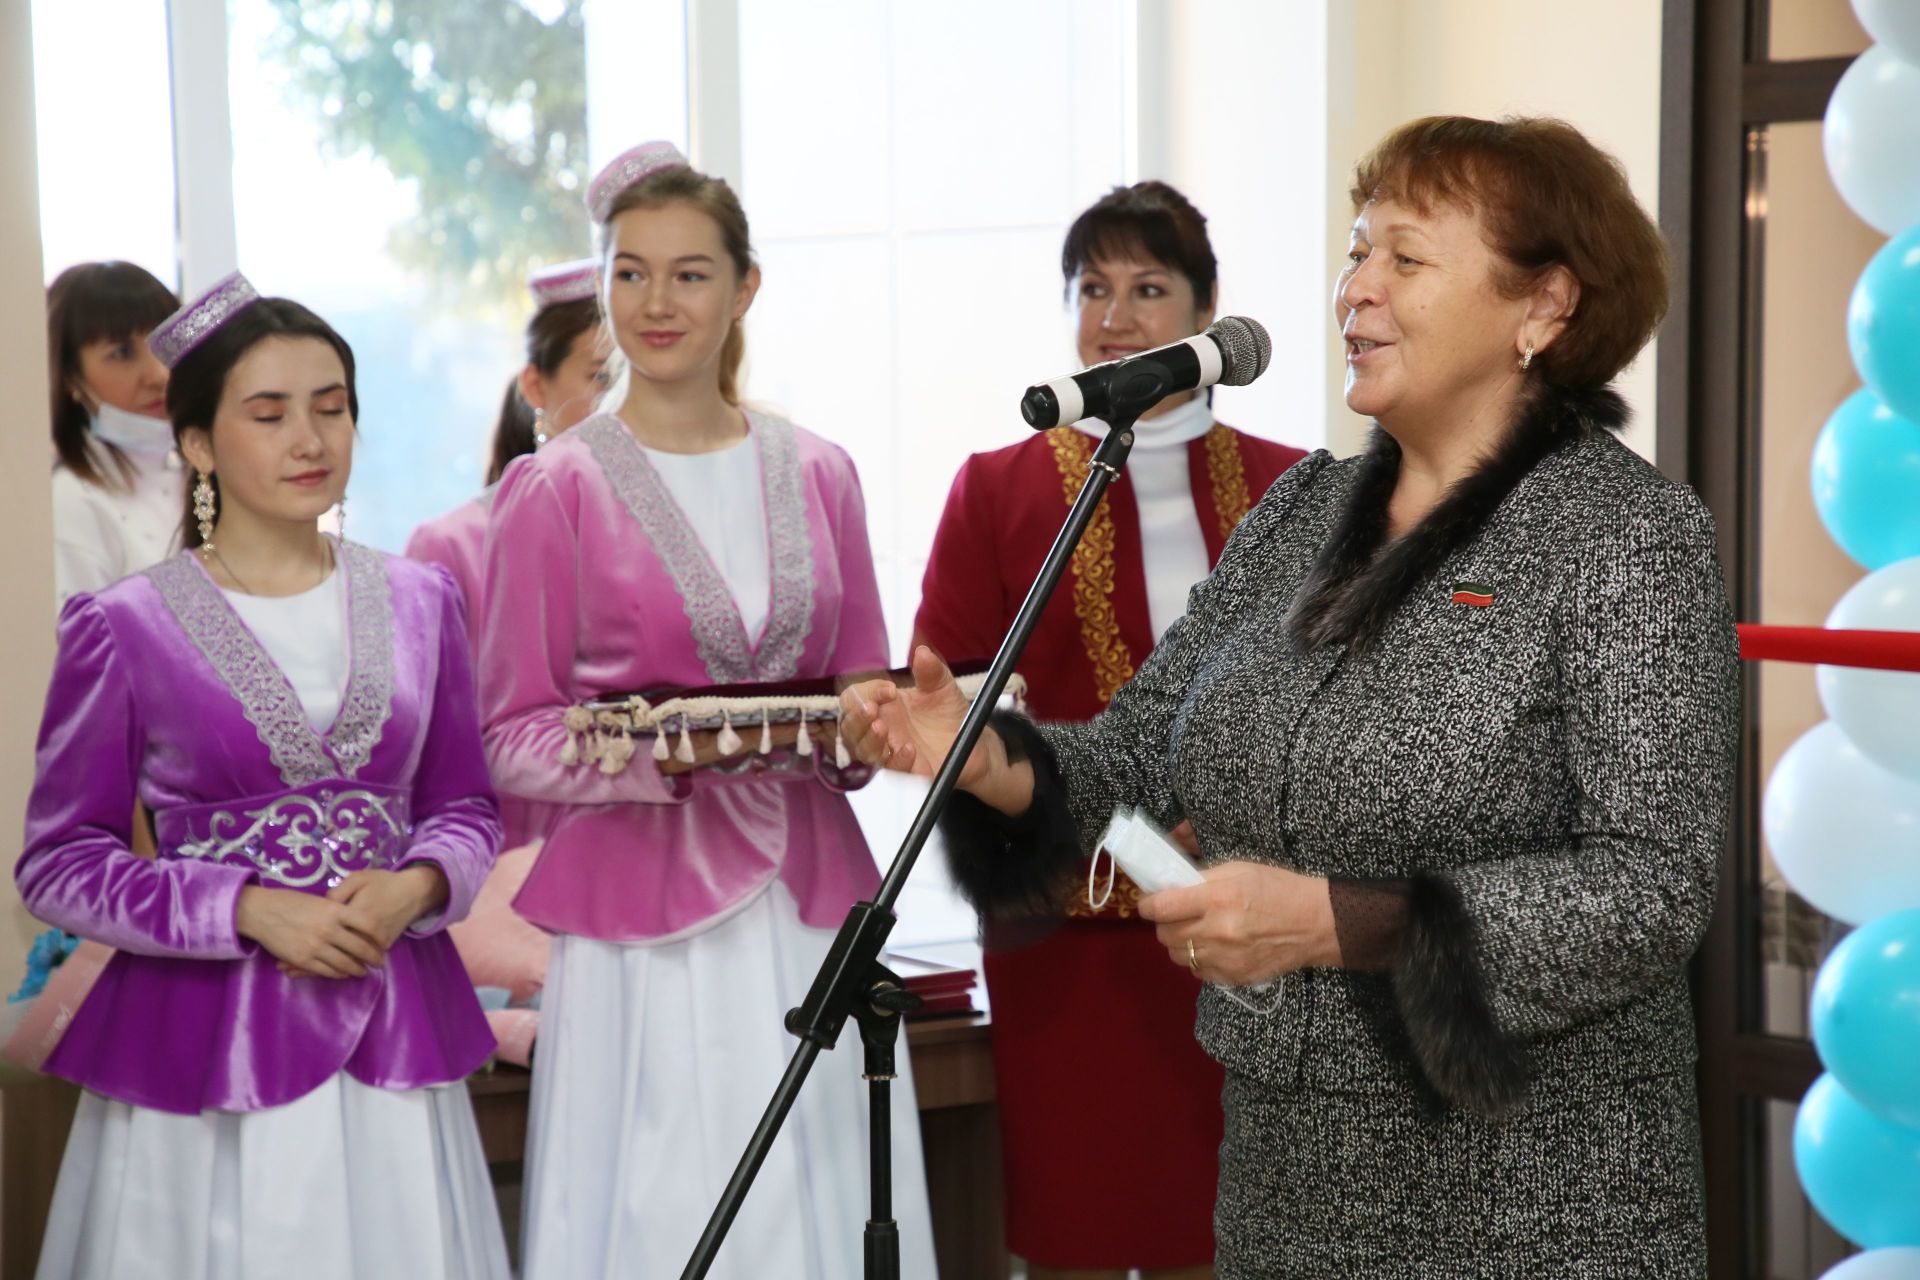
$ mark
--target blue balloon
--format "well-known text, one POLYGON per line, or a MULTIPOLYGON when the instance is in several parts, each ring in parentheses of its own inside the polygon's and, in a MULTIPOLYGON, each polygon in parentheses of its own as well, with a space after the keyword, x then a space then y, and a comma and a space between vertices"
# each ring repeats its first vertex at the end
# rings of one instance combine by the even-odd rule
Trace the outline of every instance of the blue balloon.
POLYGON ((1850 557, 1870 571, 1920 554, 1920 425, 1894 413, 1868 389, 1851 394, 1832 414, 1814 446, 1811 473, 1814 504, 1829 534, 1850 557))
POLYGON ((1909 909, 1874 919, 1848 935, 1822 965, 1812 993, 1811 1013, 1814 1041, 1823 1064, 1854 1099, 1884 1118, 1920 1130, 1920 909, 1909 909))
POLYGON ((1920 224, 1897 236, 1875 254, 1858 280, 1850 299, 1847 324, 1849 344, 1854 364, 1864 382, 1891 410, 1911 421, 1920 421, 1920 224))
POLYGON ((1801 1102, 1794 1129, 1794 1156, 1801 1183, 1811 1203, 1835 1230, 1861 1247, 1870 1249, 1920 1245, 1920 1131, 1882 1119, 1850 1097, 1830 1073, 1820 1077, 1801 1102))

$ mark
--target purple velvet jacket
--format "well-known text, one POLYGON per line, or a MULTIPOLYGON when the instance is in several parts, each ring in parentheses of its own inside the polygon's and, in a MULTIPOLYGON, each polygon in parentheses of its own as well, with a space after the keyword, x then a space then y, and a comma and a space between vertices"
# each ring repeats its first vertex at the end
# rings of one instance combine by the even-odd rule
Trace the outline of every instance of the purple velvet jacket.
POLYGON ((446 572, 346 542, 340 558, 348 577, 350 672, 339 715, 324 736, 314 732, 290 684, 192 555, 185 552, 95 594, 75 595, 63 611, 16 880, 34 916, 118 950, 44 1068, 112 1098, 169 1112, 252 1111, 296 1100, 342 1069, 366 1084, 399 1090, 458 1080, 482 1063, 494 1042, 445 926, 465 916, 499 846, 501 830, 481 748, 461 600, 446 572), (357 868, 435 863, 451 890, 444 912, 417 924, 390 949, 384 966, 357 980, 287 979, 269 953, 237 935, 234 907, 247 884, 321 893, 357 868), (148 862, 128 850, 135 795, 154 813, 160 856, 148 862))

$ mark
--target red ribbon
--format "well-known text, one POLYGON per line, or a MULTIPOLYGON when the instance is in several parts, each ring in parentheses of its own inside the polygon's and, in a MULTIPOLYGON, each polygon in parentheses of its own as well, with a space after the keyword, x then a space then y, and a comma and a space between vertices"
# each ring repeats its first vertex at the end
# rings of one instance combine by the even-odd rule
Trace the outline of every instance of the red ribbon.
POLYGON ((1738 630, 1742 658, 1751 661, 1777 661, 1920 673, 1920 632, 1833 629, 1739 624, 1738 630))

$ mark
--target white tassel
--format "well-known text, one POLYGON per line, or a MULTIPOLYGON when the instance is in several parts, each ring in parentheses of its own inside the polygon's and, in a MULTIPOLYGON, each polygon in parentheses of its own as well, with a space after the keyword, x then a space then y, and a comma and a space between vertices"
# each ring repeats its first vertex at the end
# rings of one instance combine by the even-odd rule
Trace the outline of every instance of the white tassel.
POLYGON ((795 753, 801 757, 810 757, 813 753, 813 745, 810 732, 810 728, 803 714, 799 724, 799 731, 795 746, 795 753))
POLYGON ((668 733, 664 726, 657 726, 654 735, 654 742, 651 753, 653 760, 663 763, 671 758, 671 750, 668 740, 668 733))
POLYGON ((608 775, 616 775, 624 769, 634 753, 634 743, 630 737, 623 735, 609 739, 599 767, 602 773, 608 775))
POLYGON ((731 756, 739 752, 744 744, 733 727, 730 718, 723 713, 722 725, 715 744, 722 755, 731 756))
POLYGON ((561 751, 561 762, 568 767, 579 763, 582 757, 581 735, 594 725, 593 714, 584 707, 571 706, 564 712, 563 721, 567 734, 567 741, 561 751))
POLYGON ((838 769, 845 770, 851 767, 852 760, 844 739, 844 718, 836 720, 835 743, 835 762, 838 769))
POLYGON ((687 717, 682 716, 680 720, 680 736, 674 752, 674 757, 682 763, 691 764, 696 760, 695 752, 691 739, 687 717))
POLYGON ((758 746, 758 753, 763 756, 771 754, 773 746, 770 723, 770 714, 768 709, 763 706, 761 729, 758 746))

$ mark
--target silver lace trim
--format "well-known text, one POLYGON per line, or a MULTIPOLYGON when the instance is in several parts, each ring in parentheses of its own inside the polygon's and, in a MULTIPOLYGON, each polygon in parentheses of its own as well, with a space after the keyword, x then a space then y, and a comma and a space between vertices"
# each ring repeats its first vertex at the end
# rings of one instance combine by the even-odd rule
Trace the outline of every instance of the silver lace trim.
POLYGON ((361 788, 337 792, 327 789, 315 795, 282 795, 260 809, 216 810, 209 820, 205 838, 183 842, 173 849, 174 856, 251 865, 268 881, 298 890, 325 882, 330 887, 356 870, 390 865, 406 846, 411 834, 405 797, 384 796, 361 788))
POLYGON ((676 147, 664 141, 654 141, 641 144, 622 153, 611 161, 590 181, 585 198, 585 204, 594 223, 604 225, 608 220, 613 205, 619 196, 636 183, 656 172, 669 168, 688 165, 688 161, 676 147))
POLYGON ((391 713, 394 668, 390 587, 381 554, 354 543, 342 543, 349 602, 350 672, 340 711, 326 740, 316 733, 287 678, 187 551, 145 570, 178 622, 243 709, 286 785, 296 787, 338 776, 351 777, 367 762, 391 713))
POLYGON ((807 515, 804 481, 793 424, 750 414, 762 442, 763 485, 766 489, 772 584, 769 616, 756 655, 756 679, 780 680, 795 677, 813 622, 815 574, 812 541, 807 515))
POLYGON ((349 595, 350 659, 349 678, 338 716, 325 741, 343 776, 351 778, 367 764, 391 715, 395 672, 391 587, 383 554, 371 548, 342 540, 349 595))
POLYGON ((162 321, 149 335, 149 348, 158 359, 171 370, 184 356, 233 316, 258 301, 260 296, 249 281, 236 270, 224 277, 198 297, 162 321))
POLYGON ((813 622, 814 581, 813 548, 807 517, 804 480, 793 426, 783 420, 749 414, 760 458, 770 547, 771 590, 768 619, 757 650, 750 648, 740 614, 721 574, 637 441, 613 415, 597 417, 577 428, 620 500, 641 527, 671 576, 688 618, 696 648, 713 683, 790 679, 795 673, 813 622))

